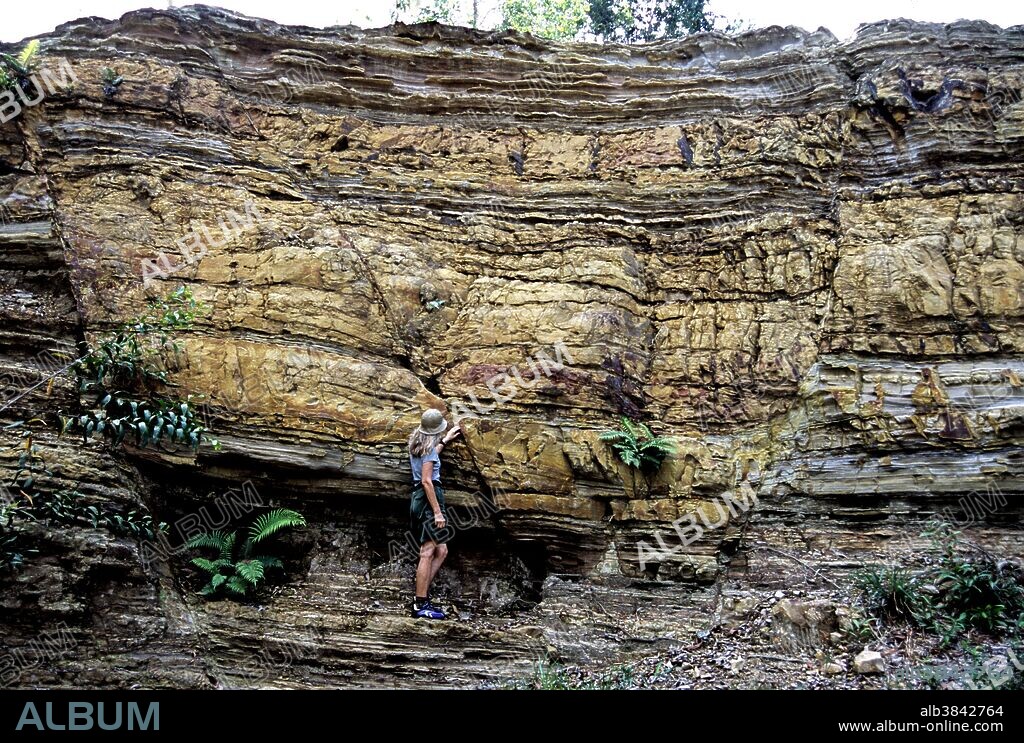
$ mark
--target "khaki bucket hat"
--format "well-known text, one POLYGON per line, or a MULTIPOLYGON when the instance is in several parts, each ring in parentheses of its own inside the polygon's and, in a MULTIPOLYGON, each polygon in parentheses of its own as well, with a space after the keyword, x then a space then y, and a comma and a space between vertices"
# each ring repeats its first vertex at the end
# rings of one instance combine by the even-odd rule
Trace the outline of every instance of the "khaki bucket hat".
POLYGON ((418 432, 429 435, 435 435, 444 432, 448 425, 441 411, 432 408, 425 411, 421 417, 421 423, 417 430, 418 432))

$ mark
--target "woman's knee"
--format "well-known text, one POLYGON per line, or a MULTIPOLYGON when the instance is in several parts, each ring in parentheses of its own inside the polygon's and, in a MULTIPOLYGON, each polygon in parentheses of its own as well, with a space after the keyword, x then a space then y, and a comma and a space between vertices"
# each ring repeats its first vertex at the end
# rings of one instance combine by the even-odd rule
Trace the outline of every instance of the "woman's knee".
POLYGON ((448 548, 446 544, 438 544, 434 552, 435 558, 442 560, 447 556, 448 552, 448 548))
POLYGON ((420 559, 431 559, 435 556, 438 545, 432 541, 424 542, 420 547, 420 559))

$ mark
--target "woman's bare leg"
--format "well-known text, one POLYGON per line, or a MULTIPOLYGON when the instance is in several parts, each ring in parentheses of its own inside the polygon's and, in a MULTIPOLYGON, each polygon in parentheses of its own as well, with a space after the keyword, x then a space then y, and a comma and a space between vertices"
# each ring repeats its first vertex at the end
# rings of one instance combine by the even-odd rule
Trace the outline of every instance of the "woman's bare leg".
POLYGON ((433 563, 436 558, 436 553, 437 543, 429 539, 421 545, 420 549, 419 560, 416 572, 416 597, 427 597, 430 584, 436 572, 433 567, 433 563))
POLYGON ((428 586, 432 583, 437 574, 448 553, 448 547, 444 544, 437 544, 434 550, 433 558, 431 562, 428 586))

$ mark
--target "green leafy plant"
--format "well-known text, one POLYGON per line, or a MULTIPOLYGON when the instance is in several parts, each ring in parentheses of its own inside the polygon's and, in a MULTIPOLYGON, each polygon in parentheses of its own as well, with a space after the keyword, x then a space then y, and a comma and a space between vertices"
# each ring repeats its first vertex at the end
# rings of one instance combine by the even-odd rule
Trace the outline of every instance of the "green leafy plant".
MULTIPOLYGON (((10 449, 17 455, 17 463, 8 485, 0 485, 0 572, 16 571, 23 565, 25 552, 23 535, 19 527, 21 522, 32 517, 27 510, 32 505, 37 481, 40 477, 51 474, 31 431, 23 431, 19 442, 10 449)), ((19 429, 25 422, 20 421, 4 426, 5 430, 19 429)), ((36 419, 33 423, 42 423, 36 419)))
POLYGON ((652 489, 652 478, 660 469, 666 458, 675 453, 675 446, 672 440, 666 437, 656 436, 645 424, 631 421, 626 417, 622 417, 620 430, 606 431, 600 435, 600 440, 608 443, 621 461, 630 468, 633 494, 637 494, 637 473, 641 474, 645 488, 643 497, 649 496, 652 489))
POLYGON ((14 90, 20 87, 26 94, 30 94, 34 86, 29 75, 36 69, 39 40, 31 40, 17 56, 6 54, 0 54, 0 90, 14 90))
MULTIPOLYGON (((94 402, 76 415, 58 413, 61 434, 80 433, 84 442, 98 434, 113 448, 129 442, 137 446, 158 445, 165 447, 187 446, 195 450, 205 443, 219 449, 219 441, 209 436, 191 397, 181 400, 169 395, 168 363, 173 363, 182 349, 173 334, 191 328, 200 314, 207 309, 183 286, 163 298, 148 303, 142 315, 120 325, 94 345, 83 344, 81 356, 27 390, 15 400, 65 374, 75 374, 82 403, 93 396, 94 402)), ((21 439, 16 447, 17 465, 10 483, 13 505, 4 511, 5 524, 1 547, 10 558, 0 558, 0 564, 15 568, 22 563, 20 550, 14 553, 15 540, 20 536, 19 521, 29 520, 66 524, 85 523, 108 529, 111 533, 151 541, 166 525, 154 524, 152 516, 143 509, 125 509, 112 504, 92 503, 76 491, 54 480, 40 449, 34 429, 51 424, 41 417, 5 425, 5 430, 20 429, 21 439)))
POLYGON ((473 28, 492 27, 496 19, 499 28, 510 28, 542 37, 563 40, 599 40, 603 42, 639 43, 684 36, 690 33, 714 30, 731 33, 741 30, 749 24, 739 21, 730 21, 710 11, 707 0, 497 0, 492 7, 498 13, 484 12, 484 5, 476 0, 395 0, 392 10, 392 20, 418 23, 432 21, 450 24, 467 25, 473 28))
MULTIPOLYGON (((49 479, 53 474, 44 457, 33 430, 24 430, 19 443, 13 448, 18 455, 17 466, 11 478, 10 489, 4 488, 8 500, 7 527, 9 537, 17 534, 16 519, 20 521, 28 520, 52 524, 89 524, 94 527, 104 528, 113 533, 141 540, 154 540, 158 531, 166 528, 166 524, 154 525, 151 515, 143 510, 133 509, 125 510, 109 504, 90 504, 82 494, 72 489, 55 487, 49 479)), ((27 423, 43 423, 39 418, 27 423)), ((6 428, 18 428, 18 422, 6 428)))
POLYGON ((840 624, 841 632, 852 641, 864 643, 875 639, 879 636, 875 625, 879 620, 876 618, 859 614, 852 615, 845 623, 840 624))
POLYGON ((541 37, 559 40, 570 40, 576 37, 587 24, 589 0, 505 0, 502 6, 502 26, 530 33, 541 37))
MULTIPOLYGON (((11 478, 11 486, 18 497, 23 500, 30 502, 36 486, 39 479, 52 474, 41 452, 41 448, 36 442, 35 434, 30 430, 22 430, 20 441, 12 448, 18 456, 17 465, 11 478)), ((33 419, 29 421, 20 421, 4 426, 5 430, 20 429, 25 425, 44 423, 41 419, 33 419)))
POLYGON ((589 32, 606 42, 616 42, 637 43, 682 37, 692 33, 718 29, 728 34, 744 29, 745 24, 741 21, 730 21, 710 11, 708 0, 588 0, 589 32))
POLYGON ((675 444, 670 438, 657 436, 644 424, 631 421, 623 416, 620 430, 606 431, 599 436, 601 440, 609 443, 623 463, 647 475, 656 473, 666 459, 675 453, 675 444))
POLYGON ((69 524, 78 521, 80 516, 85 517, 90 515, 79 502, 80 496, 77 492, 68 490, 61 490, 51 493, 39 493, 33 497, 30 504, 23 509, 25 514, 36 520, 50 524, 65 523, 69 524))
POLYGON ((1018 635, 1024 628, 1024 578, 1020 565, 1008 560, 999 560, 982 548, 964 539, 961 533, 945 522, 933 522, 925 532, 940 552, 941 558, 933 577, 938 589, 933 621, 946 645, 967 630, 978 629, 993 635, 1018 635))
POLYGON ((101 78, 103 85, 103 92, 106 97, 112 97, 118 93, 120 85, 124 82, 123 77, 118 74, 116 70, 108 67, 104 67, 101 72, 101 78))
POLYGON ((136 446, 143 448, 151 444, 184 444, 196 450, 203 443, 210 443, 214 449, 219 449, 219 441, 205 435, 207 431, 190 397, 186 402, 160 398, 143 401, 128 400, 106 393, 96 403, 98 407, 76 416, 63 417, 62 434, 74 428, 83 435, 83 441, 87 441, 95 434, 105 437, 114 447, 120 445, 128 438, 136 446))
POLYGON ((138 509, 121 509, 105 504, 89 504, 82 494, 74 490, 59 490, 51 493, 39 493, 32 500, 30 505, 23 508, 23 512, 27 517, 50 524, 64 524, 71 525, 81 523, 88 524, 95 528, 103 528, 116 535, 128 537, 141 541, 153 541, 159 532, 167 531, 166 523, 154 524, 152 517, 149 513, 138 509))
POLYGON ((297 511, 286 509, 275 509, 261 515, 248 526, 246 538, 240 544, 238 540, 239 531, 226 532, 218 530, 195 535, 185 543, 189 549, 212 550, 215 556, 211 559, 195 556, 190 563, 208 576, 208 581, 198 593, 208 597, 224 595, 239 599, 251 596, 264 581, 269 570, 283 568, 283 564, 279 557, 253 554, 254 549, 274 535, 286 529, 305 526, 305 518, 297 511))
POLYGON ((866 569, 857 576, 856 581, 865 599, 866 609, 875 616, 890 619, 902 619, 914 624, 919 624, 928 620, 931 612, 931 605, 926 594, 922 592, 920 579, 904 568, 890 567, 866 569))
POLYGON ((130 385, 168 382, 167 371, 163 363, 168 354, 179 354, 183 347, 173 337, 176 332, 191 330, 198 318, 208 311, 208 307, 195 298, 191 290, 183 285, 162 298, 148 302, 142 314, 120 325, 100 341, 95 348, 87 349, 73 367, 80 381, 80 391, 86 391, 130 385))
POLYGON ((965 540, 960 532, 945 523, 934 522, 924 532, 939 553, 938 564, 915 572, 903 567, 872 568, 862 572, 857 579, 868 612, 879 619, 902 620, 936 634, 942 647, 952 645, 971 631, 981 631, 993 637, 1019 637, 1024 630, 1024 571, 1016 562, 998 559, 977 545, 965 540))
POLYGON ((208 309, 186 287, 180 287, 164 298, 149 303, 143 315, 121 325, 78 359, 73 368, 78 378, 80 393, 95 395, 93 407, 77 415, 61 415, 61 432, 78 432, 86 442, 95 434, 105 437, 115 447, 127 440, 139 447, 158 444, 173 445, 183 444, 197 450, 204 442, 219 450, 219 442, 208 435, 208 429, 203 426, 191 397, 184 400, 173 399, 160 392, 170 385, 165 361, 168 356, 176 357, 182 350, 179 342, 172 339, 175 332, 191 329, 197 318, 208 309), (149 394, 145 399, 132 399, 139 390, 149 394))
POLYGON ((123 512, 89 513, 94 525, 103 525, 112 533, 136 539, 142 541, 151 541, 156 539, 157 532, 167 532, 167 524, 163 522, 155 525, 150 513, 136 509, 129 509, 123 512))
MULTIPOLYGON (((436 22, 454 25, 460 20, 462 8, 460 0, 397 0, 392 10, 392 22, 402 20, 415 23, 436 22)), ((470 20, 472 27, 476 27, 476 12, 470 20)))

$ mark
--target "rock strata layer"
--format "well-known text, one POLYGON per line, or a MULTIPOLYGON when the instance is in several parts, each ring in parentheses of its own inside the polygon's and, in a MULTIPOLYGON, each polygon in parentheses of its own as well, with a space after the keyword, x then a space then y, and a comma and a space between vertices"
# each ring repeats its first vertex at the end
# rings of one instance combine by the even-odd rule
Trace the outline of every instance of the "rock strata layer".
MULTIPOLYGON (((180 555, 147 562, 135 543, 97 530, 38 528, 39 552, 21 574, 4 579, 0 614, 5 646, 29 658, 38 632, 66 623, 76 643, 59 661, 24 662, 17 684, 225 686, 415 685, 425 669, 447 685, 475 685, 550 654, 585 663, 622 658, 681 641, 721 620, 746 590, 835 582, 892 546, 914 546, 929 517, 952 519, 995 548, 1019 556, 1024 427, 1024 33, 971 21, 942 26, 893 20, 863 27, 853 42, 778 26, 730 38, 711 34, 644 46, 559 45, 524 36, 427 25, 313 30, 196 7, 71 22, 41 39, 43 69, 64 71, 47 98, 0 127, 0 369, 9 381, 5 401, 40 378, 40 355, 102 332, 156 296, 184 283, 212 310, 183 341, 185 362, 173 375, 182 392, 203 395, 224 450, 192 457, 132 452, 125 458, 54 437, 44 441, 65 480, 93 499, 143 504, 170 523, 248 481, 268 500, 306 511, 312 526, 289 543, 292 580, 259 607, 200 603, 180 555), (407 479, 404 440, 425 406, 463 413, 464 442, 445 453, 450 499, 469 516, 442 580, 458 619, 445 625, 418 625, 402 615, 411 567, 400 555, 407 479), (679 453, 650 481, 632 475, 597 438, 625 414, 676 440, 679 453), (103 68, 113 68, 124 82, 104 92, 103 68)), ((49 404, 76 405, 71 387, 41 388, 2 411, 5 424, 49 404)))

